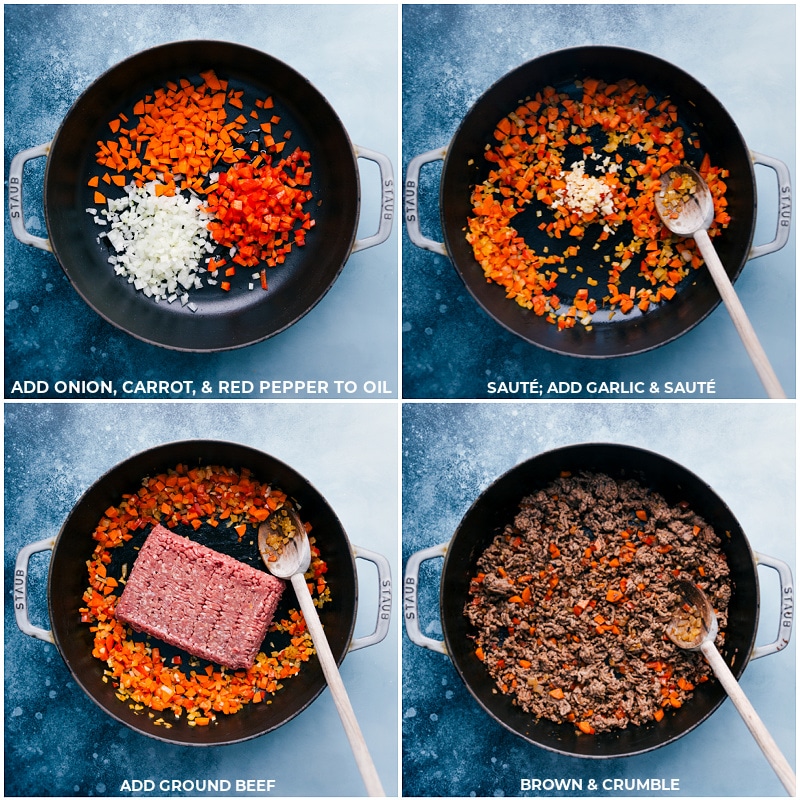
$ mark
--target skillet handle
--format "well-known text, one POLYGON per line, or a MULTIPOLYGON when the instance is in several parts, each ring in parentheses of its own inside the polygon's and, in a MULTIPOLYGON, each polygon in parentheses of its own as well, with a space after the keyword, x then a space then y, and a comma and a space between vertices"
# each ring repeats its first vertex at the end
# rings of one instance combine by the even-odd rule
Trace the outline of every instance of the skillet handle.
POLYGON ((446 153, 446 148, 439 148, 416 156, 408 164, 405 183, 405 219, 408 235, 414 245, 441 255, 447 255, 445 245, 425 237, 421 231, 419 223, 419 175, 422 165, 438 160, 444 160, 446 153))
POLYGON ((790 566, 779 559, 757 552, 755 554, 756 563, 773 569, 778 573, 780 593, 780 603, 781 607, 778 634, 777 638, 771 643, 755 647, 751 653, 750 661, 781 650, 787 646, 790 640, 793 627, 794 606, 793 578, 790 566))
POLYGON ((752 259, 775 252, 785 246, 789 237, 792 219, 792 196, 791 175, 788 167, 783 161, 766 155, 751 151, 750 155, 754 163, 769 167, 775 171, 778 183, 778 219, 775 238, 770 242, 752 247, 747 258, 752 259))
POLYGON ((23 210, 22 186, 24 165, 28 160, 48 156, 52 142, 48 142, 41 145, 23 150, 16 154, 12 160, 9 170, 8 187, 9 215, 12 231, 14 235, 21 243, 33 246, 52 253, 52 247, 49 240, 30 234, 25 228, 23 210))
POLYGON ((394 214, 394 178, 392 165, 388 157, 381 153, 359 146, 355 146, 355 153, 357 158, 364 158, 375 162, 378 166, 380 174, 382 200, 379 227, 376 234, 355 241, 352 249, 352 253, 380 244, 388 239, 392 229, 394 214))
POLYGON ((418 601, 419 569, 423 562, 435 558, 442 558, 446 555, 448 544, 441 544, 421 550, 411 555, 407 562, 405 572, 403 594, 404 614, 406 630, 410 640, 416 645, 427 648, 435 652, 447 655, 446 642, 428 637, 423 634, 419 626, 418 601))
POLYGON ((47 550, 52 550, 55 545, 55 538, 51 538, 27 545, 20 549, 16 561, 14 576, 14 606, 16 621, 18 626, 22 632, 30 636, 52 644, 55 642, 52 632, 34 625, 30 621, 28 613, 27 594, 27 587, 28 567, 30 558, 33 554, 47 550))
POLYGON ((349 652, 379 643, 385 638, 388 632, 391 619, 392 599, 392 590, 391 569, 388 561, 383 555, 357 546, 353 546, 353 551, 356 558, 361 558, 371 562, 377 567, 379 588, 379 603, 378 616, 375 629, 370 635, 352 639, 348 651, 349 652))

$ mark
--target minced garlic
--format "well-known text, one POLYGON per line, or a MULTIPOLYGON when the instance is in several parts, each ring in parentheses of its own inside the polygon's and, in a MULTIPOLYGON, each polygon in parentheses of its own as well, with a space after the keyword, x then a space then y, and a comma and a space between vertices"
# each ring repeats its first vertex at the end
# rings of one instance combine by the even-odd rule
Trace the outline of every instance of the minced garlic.
POLYGON ((556 198, 551 205, 552 209, 563 205, 584 215, 594 212, 607 217, 614 212, 614 201, 611 189, 603 179, 585 173, 585 161, 579 161, 572 164, 569 172, 561 172, 559 177, 566 182, 566 187, 555 192, 556 198))

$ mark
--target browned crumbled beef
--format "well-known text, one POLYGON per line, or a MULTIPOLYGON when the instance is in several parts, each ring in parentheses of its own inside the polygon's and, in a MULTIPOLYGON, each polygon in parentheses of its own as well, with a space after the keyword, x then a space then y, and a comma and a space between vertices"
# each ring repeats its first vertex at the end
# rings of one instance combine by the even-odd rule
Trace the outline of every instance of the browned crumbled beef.
POLYGON ((283 591, 284 583, 273 576, 176 534, 157 524, 149 534, 138 555, 116 607, 117 619, 194 655, 233 669, 248 668, 254 663, 283 591))
POLYGON ((569 721, 588 733, 647 723, 686 701, 697 684, 712 675, 702 656, 678 649, 665 634, 678 598, 671 588, 676 579, 692 580, 709 595, 720 623, 719 645, 723 641, 730 595, 729 570, 717 533, 685 504, 669 505, 663 497, 632 479, 618 480, 601 473, 566 474, 521 501, 518 514, 479 558, 464 613, 475 627, 476 650, 500 689, 531 714, 559 723, 569 721))

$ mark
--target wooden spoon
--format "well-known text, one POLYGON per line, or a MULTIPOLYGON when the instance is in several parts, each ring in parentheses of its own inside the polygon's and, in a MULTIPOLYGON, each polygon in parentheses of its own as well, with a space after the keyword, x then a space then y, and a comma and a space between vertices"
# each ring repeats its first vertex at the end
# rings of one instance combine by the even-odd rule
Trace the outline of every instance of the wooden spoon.
POLYGON ((740 337, 770 398, 786 398, 785 393, 763 349, 707 232, 714 216, 713 200, 706 182, 692 167, 682 165, 671 168, 661 179, 661 190, 655 194, 655 206, 665 226, 672 232, 680 236, 694 238, 740 337), (675 189, 676 181, 682 188, 675 189))
POLYGON ((795 774, 714 644, 718 628, 716 615, 704 592, 688 581, 677 581, 673 589, 684 598, 667 630, 667 635, 680 648, 699 651, 703 654, 778 777, 790 796, 796 796, 796 779, 795 774))
POLYGON ((386 796, 358 723, 304 576, 310 565, 311 554, 307 533, 304 525, 292 507, 285 505, 268 516, 259 528, 258 545, 267 569, 276 577, 290 581, 294 589, 317 653, 324 674, 368 793, 372 797, 386 796))

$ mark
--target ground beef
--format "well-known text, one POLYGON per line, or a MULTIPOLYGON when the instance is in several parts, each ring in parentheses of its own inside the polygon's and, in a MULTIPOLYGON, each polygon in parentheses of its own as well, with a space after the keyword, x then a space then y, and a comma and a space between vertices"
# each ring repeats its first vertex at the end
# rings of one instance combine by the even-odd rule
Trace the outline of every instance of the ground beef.
POLYGON ((233 669, 252 667, 284 589, 284 583, 273 576, 156 525, 143 544, 116 608, 117 619, 194 655, 233 669))
POLYGON ((484 662, 499 690, 528 712, 557 723, 571 722, 583 733, 593 733, 662 719, 666 709, 681 707, 698 683, 708 680, 712 673, 701 655, 680 649, 666 638, 666 627, 679 598, 670 588, 676 579, 692 580, 705 591, 717 613, 720 629, 717 646, 723 643, 730 594, 729 569, 716 532, 684 503, 670 506, 662 496, 631 479, 618 480, 602 473, 563 474, 549 485, 522 500, 516 518, 493 541, 479 559, 464 613, 475 627, 476 656, 484 662))

